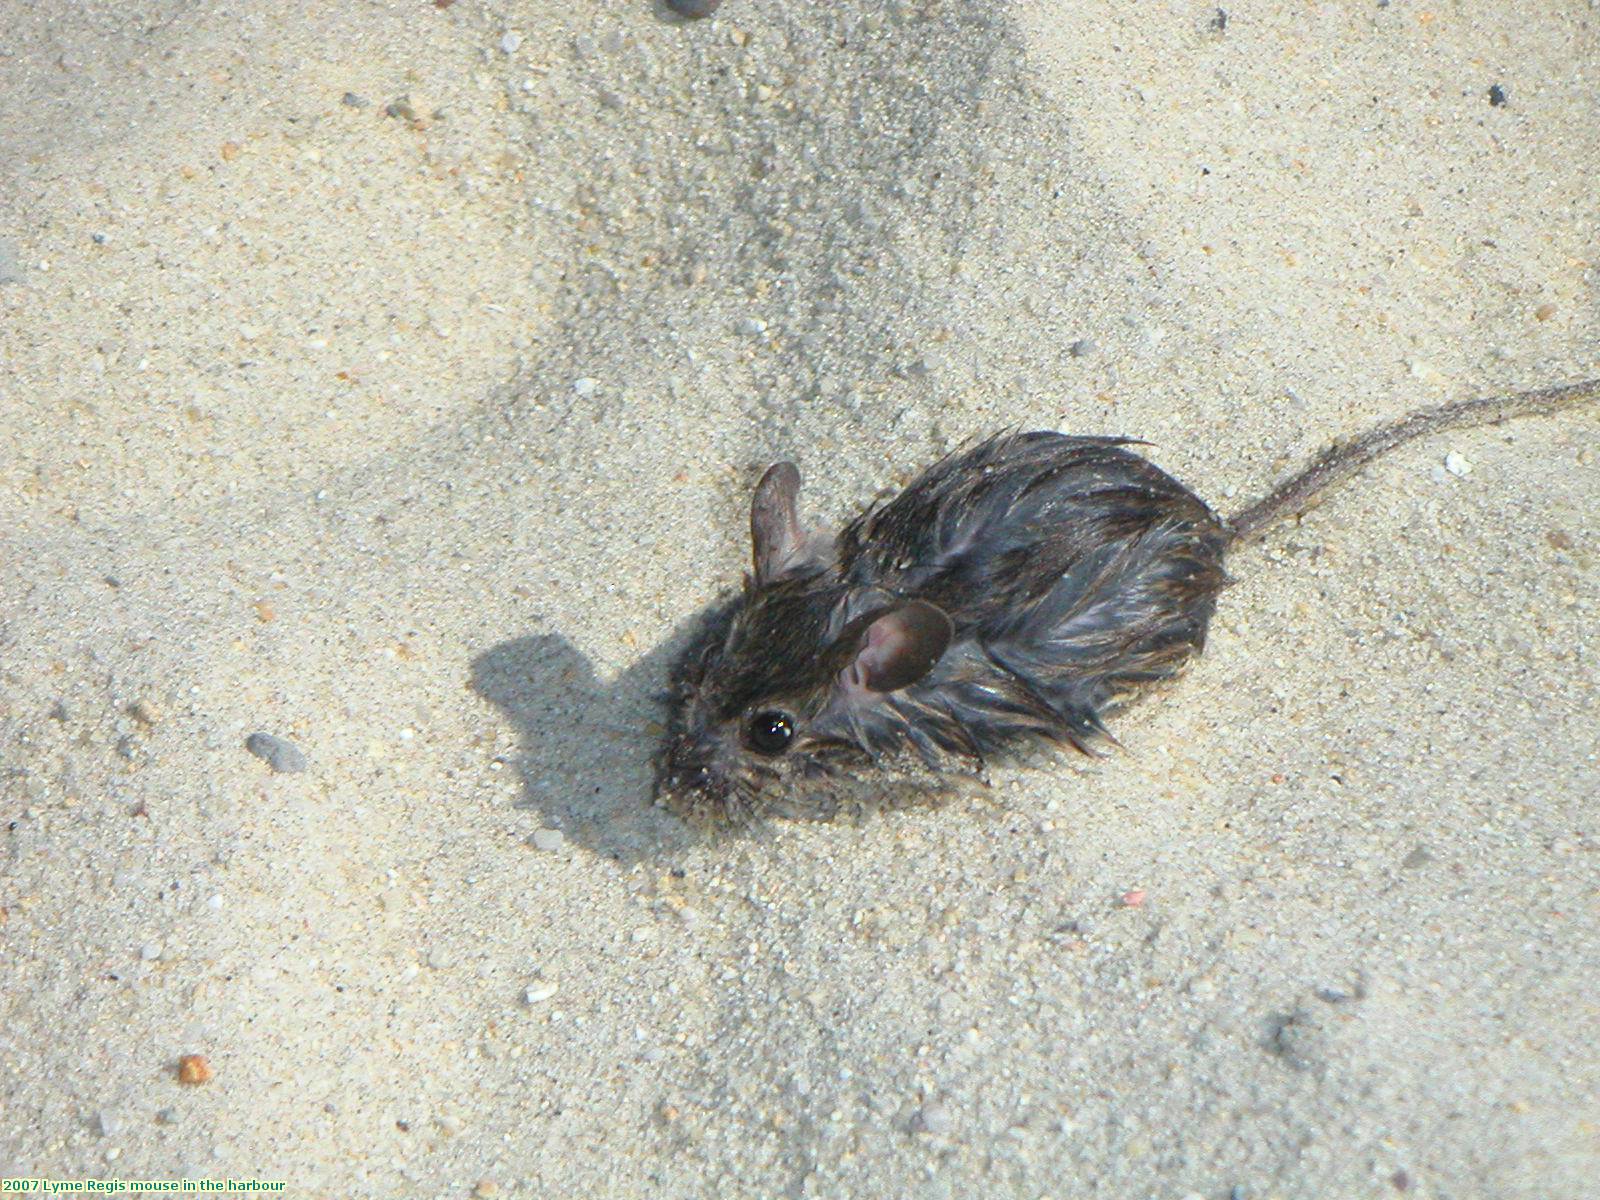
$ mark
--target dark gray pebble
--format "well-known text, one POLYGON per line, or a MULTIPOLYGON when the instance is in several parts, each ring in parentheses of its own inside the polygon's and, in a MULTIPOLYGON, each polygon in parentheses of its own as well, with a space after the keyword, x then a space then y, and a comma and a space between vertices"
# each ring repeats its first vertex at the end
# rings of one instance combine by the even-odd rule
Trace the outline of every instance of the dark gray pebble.
POLYGON ((340 102, 345 106, 352 108, 364 108, 369 106, 370 101, 352 92, 345 92, 340 102))
POLYGON ((245 747, 250 753, 266 762, 275 773, 299 773, 307 769, 306 755, 289 741, 268 733, 258 731, 246 738, 245 747))
POLYGON ((1504 106, 1507 102, 1507 94, 1503 88, 1498 84, 1492 84, 1488 90, 1488 98, 1491 106, 1504 106))
POLYGON ((667 7, 682 16, 692 19, 705 18, 714 13, 720 6, 722 0, 666 0, 667 7))

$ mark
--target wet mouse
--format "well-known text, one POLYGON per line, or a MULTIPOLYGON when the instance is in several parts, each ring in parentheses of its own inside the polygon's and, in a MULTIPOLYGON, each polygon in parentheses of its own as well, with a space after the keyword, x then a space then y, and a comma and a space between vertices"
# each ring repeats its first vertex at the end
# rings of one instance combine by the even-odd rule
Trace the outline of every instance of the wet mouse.
POLYGON ((717 611, 677 668, 671 722, 657 765, 657 800, 698 822, 736 825, 774 815, 827 817, 845 805, 899 800, 945 790, 953 779, 1043 745, 1091 750, 1106 734, 1105 719, 1148 685, 1172 676, 1202 650, 1229 554, 1279 521, 1305 513, 1325 491, 1388 451, 1419 436, 1560 410, 1600 398, 1600 379, 1526 393, 1467 401, 1424 410, 1330 447, 1256 503, 1225 519, 1182 484, 1130 449, 1130 439, 1037 432, 994 435, 929 467, 892 500, 869 508, 832 537, 805 528, 798 513, 799 472, 791 462, 771 466, 755 489, 751 514, 753 565, 741 596, 717 611))

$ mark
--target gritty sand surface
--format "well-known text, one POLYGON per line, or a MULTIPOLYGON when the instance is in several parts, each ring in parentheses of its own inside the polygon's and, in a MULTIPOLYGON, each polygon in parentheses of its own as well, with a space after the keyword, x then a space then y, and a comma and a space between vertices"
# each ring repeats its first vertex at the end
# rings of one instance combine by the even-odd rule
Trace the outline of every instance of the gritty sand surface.
POLYGON ((768 460, 798 459, 815 508, 835 520, 967 435, 1008 425, 1126 434, 1227 512, 1328 440, 1425 403, 1600 374, 1600 13, 1591 4, 1255 3, 1014 3, 729 0, 714 20, 688 24, 649 4, 0 1, 0 1042, 0 1175, 65 1178, 268 1177, 302 1197, 488 1196, 1589 1197, 1600 1172, 1600 587, 1600 417, 1592 409, 1409 446, 1235 564, 1204 661, 1116 723, 1124 752, 997 774, 989 795, 828 825, 780 824, 758 838, 700 839, 648 804, 656 693, 689 621, 742 570, 748 487, 768 460), (258 729, 298 745, 308 769, 276 775, 243 744, 258 729), (183 1054, 206 1055, 215 1077, 181 1086, 183 1054))

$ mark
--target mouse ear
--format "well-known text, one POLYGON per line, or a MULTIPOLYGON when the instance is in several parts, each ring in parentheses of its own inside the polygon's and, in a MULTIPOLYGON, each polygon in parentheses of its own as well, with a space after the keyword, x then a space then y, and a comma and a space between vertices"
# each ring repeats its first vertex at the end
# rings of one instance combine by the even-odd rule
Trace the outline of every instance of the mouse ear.
POLYGON ((923 677, 937 664, 953 638, 953 622, 943 610, 929 602, 918 600, 897 607, 876 618, 861 634, 854 657, 841 674, 841 681, 848 692, 884 694, 909 686, 923 677))
POLYGON ((805 540, 799 522, 797 501, 801 480, 798 468, 791 462, 780 462, 769 467, 754 490, 751 513, 751 530, 754 572, 757 582, 767 582, 781 574, 802 552, 805 540))

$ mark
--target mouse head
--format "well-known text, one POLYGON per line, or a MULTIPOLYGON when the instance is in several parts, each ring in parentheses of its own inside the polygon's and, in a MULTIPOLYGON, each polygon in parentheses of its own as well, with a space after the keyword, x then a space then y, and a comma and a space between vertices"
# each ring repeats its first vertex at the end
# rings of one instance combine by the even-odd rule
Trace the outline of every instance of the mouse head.
POLYGON ((798 517, 799 472, 790 462, 770 467, 755 490, 751 519, 753 567, 741 598, 718 614, 682 662, 674 698, 676 707, 658 768, 657 796, 692 819, 740 823, 779 810, 790 785, 831 775, 844 763, 903 748, 906 734, 905 691, 929 675, 951 642, 954 627, 945 612, 926 601, 901 599, 880 589, 848 585, 840 576, 830 540, 804 531, 798 517))

